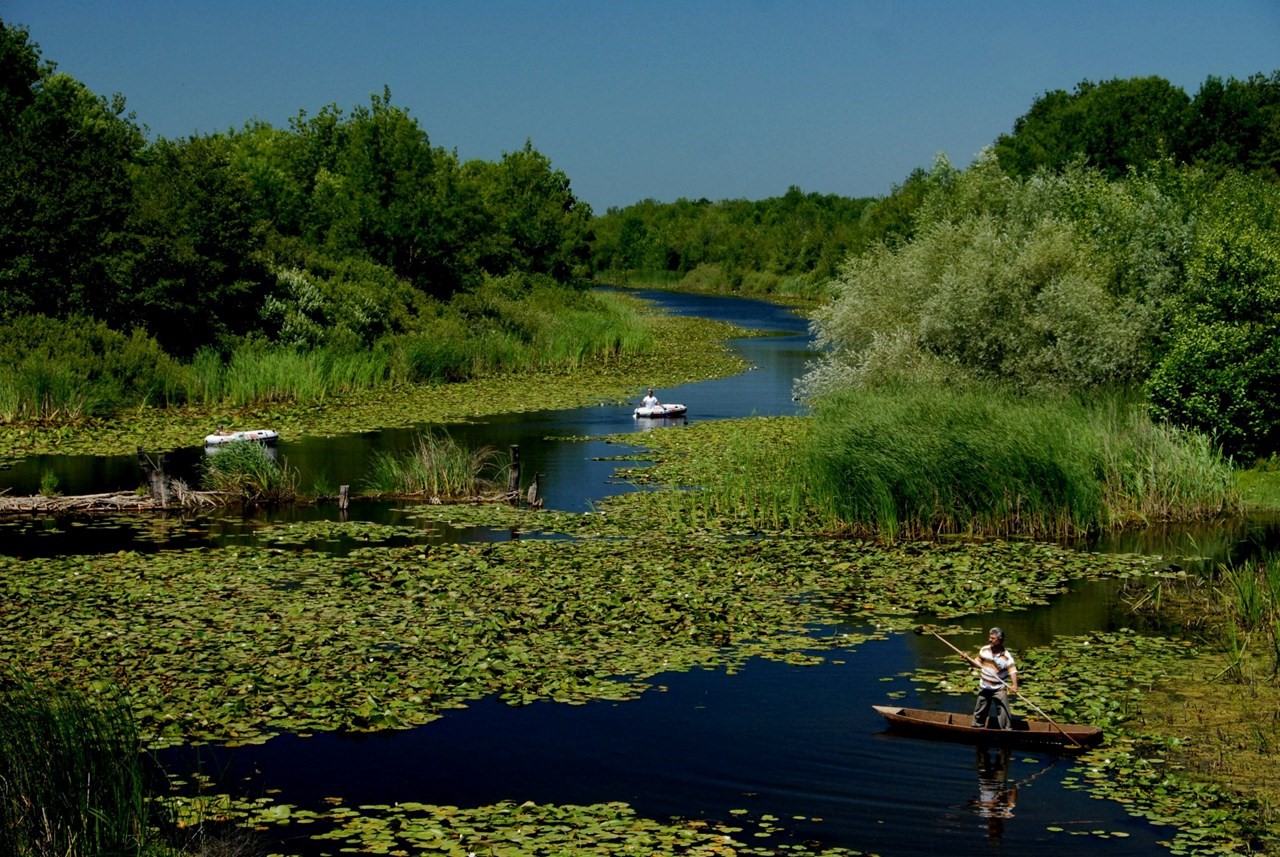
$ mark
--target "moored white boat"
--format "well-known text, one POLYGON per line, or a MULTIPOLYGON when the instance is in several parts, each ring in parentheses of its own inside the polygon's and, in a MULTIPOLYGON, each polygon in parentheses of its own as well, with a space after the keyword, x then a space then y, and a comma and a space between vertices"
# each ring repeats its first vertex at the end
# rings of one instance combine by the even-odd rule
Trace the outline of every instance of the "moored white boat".
POLYGON ((206 446, 214 446, 246 441, 253 441, 266 444, 271 444, 277 442, 279 435, 275 430, 267 429, 256 429, 254 430, 238 431, 220 430, 205 437, 204 442, 206 446))
POLYGON ((682 404, 666 404, 649 407, 641 406, 636 408, 634 412, 634 417, 645 418, 663 418, 679 416, 683 416, 687 411, 687 407, 682 404))

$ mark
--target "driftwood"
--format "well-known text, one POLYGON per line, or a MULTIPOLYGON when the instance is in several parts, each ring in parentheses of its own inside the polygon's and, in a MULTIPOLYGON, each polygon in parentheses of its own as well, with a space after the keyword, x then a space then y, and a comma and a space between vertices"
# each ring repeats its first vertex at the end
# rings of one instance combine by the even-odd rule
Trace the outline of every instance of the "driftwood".
POLYGON ((230 499, 223 493, 190 490, 181 480, 171 480, 166 487, 167 504, 154 496, 132 492, 118 492, 71 496, 10 496, 6 493, 0 495, 0 515, 45 514, 55 515, 93 513, 147 512, 222 506, 227 505, 230 499))
POLYGON ((83 512, 149 511, 163 508, 158 501, 146 495, 140 495, 135 492, 117 492, 75 496, 0 496, 0 514, 59 514, 83 512))

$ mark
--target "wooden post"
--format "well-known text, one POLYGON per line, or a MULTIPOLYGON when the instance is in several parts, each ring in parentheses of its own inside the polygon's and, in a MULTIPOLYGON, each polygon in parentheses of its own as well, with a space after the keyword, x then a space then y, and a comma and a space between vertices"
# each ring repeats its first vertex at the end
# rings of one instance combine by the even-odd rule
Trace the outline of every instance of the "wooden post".
POLYGON ((339 509, 345 511, 349 505, 349 485, 341 485, 339 488, 338 505, 339 509))
POLYGON ((510 464, 507 487, 508 495, 513 496, 513 503, 519 503, 520 467, 520 456, 518 443, 510 445, 510 464))

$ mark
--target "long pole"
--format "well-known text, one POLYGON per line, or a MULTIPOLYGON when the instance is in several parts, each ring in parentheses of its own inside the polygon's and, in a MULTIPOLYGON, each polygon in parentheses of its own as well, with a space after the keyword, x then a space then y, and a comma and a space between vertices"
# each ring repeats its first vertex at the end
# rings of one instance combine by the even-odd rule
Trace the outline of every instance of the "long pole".
MULTIPOLYGON (((1011 688, 1005 687, 1010 690, 1044 718, 1067 738, 1078 747, 1083 748, 1083 744, 1068 732, 1031 700, 1021 693, 1011 688)), ((949 647, 977 669, 981 670, 981 664, 968 654, 962 651, 935 631, 929 629, 932 635, 949 647)))

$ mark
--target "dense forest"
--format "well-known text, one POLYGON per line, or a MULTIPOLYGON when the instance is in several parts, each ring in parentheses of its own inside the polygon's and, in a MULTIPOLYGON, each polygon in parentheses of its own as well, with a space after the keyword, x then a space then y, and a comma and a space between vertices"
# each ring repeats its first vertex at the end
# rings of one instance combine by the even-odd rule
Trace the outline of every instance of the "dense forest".
POLYGON ((775 199, 644 201, 597 216, 573 194, 569 178, 528 142, 495 162, 467 161, 437 145, 387 90, 364 105, 299 113, 284 129, 257 122, 211 135, 150 140, 119 96, 101 97, 45 60, 25 27, 0 22, 0 335, 12 345, 0 361, 0 419, 9 422, 106 416, 125 406, 292 400, 353 387, 446 380, 653 347, 623 304, 588 288, 590 281, 641 282, 750 294, 806 296, 823 304, 814 321, 825 358, 802 384, 809 396, 901 383, 993 383, 1016 394, 1138 394, 1162 420, 1206 433, 1233 455, 1264 457, 1280 447, 1280 73, 1206 82, 1193 96, 1156 77, 1091 83, 1043 94, 970 168, 956 169, 944 158, 909 175, 882 199, 852 199, 792 189, 775 199))
POLYGON ((612 209, 594 220, 592 266, 599 279, 659 280, 698 290, 757 294, 814 295, 821 283, 832 277, 847 254, 865 249, 869 229, 862 219, 875 200, 806 193, 794 186, 782 197, 758 201, 728 200, 719 202, 680 200, 667 205, 649 199, 621 209, 612 209))

